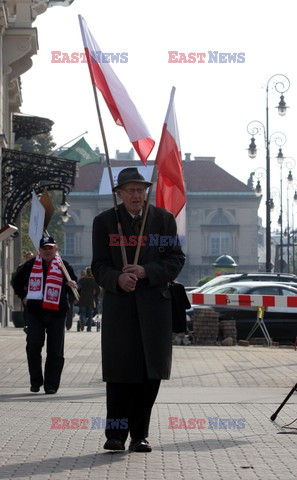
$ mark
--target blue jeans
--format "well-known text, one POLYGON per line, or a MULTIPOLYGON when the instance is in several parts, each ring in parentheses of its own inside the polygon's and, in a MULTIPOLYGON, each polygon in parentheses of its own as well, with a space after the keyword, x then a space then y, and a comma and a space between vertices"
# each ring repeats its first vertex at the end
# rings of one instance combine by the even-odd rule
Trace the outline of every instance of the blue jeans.
POLYGON ((90 307, 80 306, 80 316, 81 330, 83 330, 87 319, 87 331, 91 331, 92 324, 93 318, 93 307, 90 307))

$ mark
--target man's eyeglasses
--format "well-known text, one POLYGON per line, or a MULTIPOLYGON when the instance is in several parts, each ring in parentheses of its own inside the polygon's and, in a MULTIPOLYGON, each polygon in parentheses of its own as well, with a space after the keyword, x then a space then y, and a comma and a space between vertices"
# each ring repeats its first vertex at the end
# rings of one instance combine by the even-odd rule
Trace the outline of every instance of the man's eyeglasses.
POLYGON ((122 190, 128 194, 128 195, 132 195, 136 193, 140 194, 140 195, 145 193, 146 191, 146 189, 144 188, 130 188, 124 189, 124 188, 120 190, 122 190))

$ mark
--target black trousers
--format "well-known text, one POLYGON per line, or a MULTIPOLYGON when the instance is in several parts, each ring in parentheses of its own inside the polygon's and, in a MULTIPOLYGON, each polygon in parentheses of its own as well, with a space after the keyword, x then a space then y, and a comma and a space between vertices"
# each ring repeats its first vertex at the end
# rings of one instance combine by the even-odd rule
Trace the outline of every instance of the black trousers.
POLYGON ((115 383, 107 382, 106 390, 107 394, 107 415, 108 427, 105 432, 107 438, 120 439, 124 444, 130 431, 131 439, 144 439, 148 437, 151 411, 158 393, 160 385, 160 380, 152 380, 146 379, 141 383, 115 383), (111 420, 120 420, 119 425, 111 420))
POLYGON ((62 371, 64 364, 64 347, 65 325, 65 314, 60 314, 56 312, 44 312, 37 314, 28 313, 27 317, 28 321, 27 340, 26 348, 29 372, 30 376, 31 386, 40 386, 44 384, 44 390, 53 389, 58 390, 62 371), (47 351, 44 372, 44 377, 42 371, 42 358, 41 354, 45 341, 46 336, 46 347, 47 351))

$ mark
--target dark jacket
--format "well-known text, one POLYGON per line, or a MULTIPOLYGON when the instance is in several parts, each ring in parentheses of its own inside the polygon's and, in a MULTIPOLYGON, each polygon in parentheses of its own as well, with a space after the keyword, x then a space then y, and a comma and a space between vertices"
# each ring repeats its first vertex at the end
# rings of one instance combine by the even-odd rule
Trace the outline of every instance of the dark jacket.
POLYGON ((78 288, 80 296, 79 302, 79 306, 89 307, 94 308, 95 306, 95 301, 97 296, 100 292, 100 289, 97 284, 94 278, 92 277, 84 277, 78 280, 78 288))
MULTIPOLYGON (((103 380, 110 382, 141 382, 146 371, 149 379, 168 379, 171 371, 172 339, 172 324, 171 297, 168 283, 176 278, 183 266, 185 258, 180 246, 151 246, 146 241, 146 246, 142 246, 138 263, 144 266, 148 277, 138 281, 135 292, 127 293, 118 288, 117 280, 123 268, 120 246, 110 246, 110 234, 117 234, 117 224, 114 210, 111 209, 100 214, 94 219, 93 228, 93 252, 92 271, 97 283, 104 288, 102 323, 102 356, 103 380)), ((150 206, 144 234, 148 239, 150 234, 175 237, 176 233, 176 223, 173 215, 166 210, 150 206)), ((132 218, 123 205, 119 205, 119 213, 124 235, 128 238, 134 234, 132 227, 132 218)), ((135 247, 129 245, 126 249, 129 264, 133 262, 135 247)))
MULTIPOLYGON (((13 287, 16 295, 23 300, 27 294, 28 285, 31 272, 35 259, 35 257, 22 265, 20 269, 17 271, 15 276, 12 282, 13 287)), ((63 280, 60 300, 59 307, 59 311, 50 311, 54 314, 66 313, 69 308, 68 298, 67 297, 72 294, 72 290, 66 284, 67 280, 63 274, 63 280)), ((27 300, 27 309, 28 313, 40 313, 43 311, 42 306, 42 300, 27 300)), ((63 261, 68 272, 71 278, 76 281, 77 279, 72 267, 67 261, 63 261)), ((43 283, 43 289, 45 286, 45 280, 48 266, 44 260, 42 260, 44 282, 43 283)))

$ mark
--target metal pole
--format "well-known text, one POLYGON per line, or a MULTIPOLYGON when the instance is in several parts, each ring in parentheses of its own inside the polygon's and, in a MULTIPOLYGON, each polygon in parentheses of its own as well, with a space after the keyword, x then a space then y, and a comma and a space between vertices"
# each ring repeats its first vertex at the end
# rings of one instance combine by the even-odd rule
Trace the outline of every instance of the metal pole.
POLYGON ((292 201, 292 241, 293 239, 292 246, 292 250, 293 258, 292 263, 293 269, 292 273, 295 274, 295 241, 294 224, 294 206, 292 201))
MULTIPOLYGON (((290 87, 290 81, 284 74, 276 74, 270 77, 266 85, 266 128, 262 123, 257 120, 249 123, 247 129, 250 134, 252 134, 251 143, 249 146, 248 150, 250 158, 255 158, 257 151, 254 136, 261 132, 261 126, 264 132, 266 153, 266 272, 271 272, 271 203, 270 180, 270 145, 271 141, 269 135, 269 88, 270 82, 274 79, 275 83, 274 88, 277 92, 282 94, 278 109, 280 115, 285 115, 287 107, 283 95, 290 87)), ((280 146, 284 144, 286 140, 285 135, 280 132, 276 132, 272 135, 278 135, 274 140, 277 145, 280 146)))
POLYGON ((287 272, 290 273, 290 251, 289 253, 290 245, 290 240, 289 221, 289 183, 287 186, 287 272))
POLYGON ((271 272, 271 232, 270 199, 270 150, 269 129, 269 115, 268 92, 268 87, 269 81, 266 88, 266 272, 271 272))
POLYGON ((283 207, 282 184, 282 163, 280 166, 280 212, 280 273, 283 273, 283 207))

